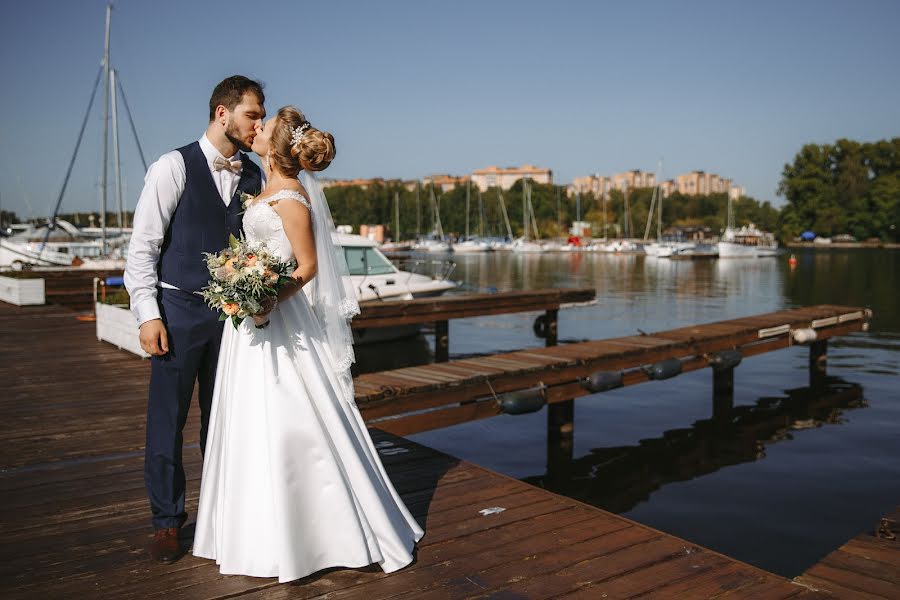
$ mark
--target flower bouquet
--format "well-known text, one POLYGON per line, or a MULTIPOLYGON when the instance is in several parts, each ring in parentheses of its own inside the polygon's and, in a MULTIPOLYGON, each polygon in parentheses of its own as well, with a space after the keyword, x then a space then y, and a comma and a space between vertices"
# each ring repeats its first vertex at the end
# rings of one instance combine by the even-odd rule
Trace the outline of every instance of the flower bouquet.
POLYGON ((211 280, 199 293, 210 307, 222 311, 220 320, 230 319, 236 328, 247 317, 263 312, 265 300, 277 298, 278 292, 283 286, 295 283, 291 275, 295 267, 294 262, 281 262, 278 256, 269 251, 264 244, 250 244, 242 238, 238 239, 231 234, 228 247, 217 253, 204 253, 211 280))

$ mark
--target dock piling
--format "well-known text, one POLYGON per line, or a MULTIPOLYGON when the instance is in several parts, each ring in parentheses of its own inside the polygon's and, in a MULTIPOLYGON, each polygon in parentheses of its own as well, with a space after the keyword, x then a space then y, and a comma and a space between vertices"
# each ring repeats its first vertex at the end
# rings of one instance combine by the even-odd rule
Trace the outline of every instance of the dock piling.
MULTIPOLYGON (((560 402, 548 404, 547 427, 547 472, 551 477, 556 474, 562 476, 566 469, 572 464, 574 443, 574 398, 560 402)), ((557 346, 558 340, 557 334, 558 328, 558 309, 548 309, 544 315, 545 333, 545 347, 557 346)))
POLYGON ((449 359, 449 331, 448 320, 440 320, 435 322, 434 330, 435 342, 435 362, 447 362, 449 359))
POLYGON ((818 340, 810 343, 809 358, 809 385, 813 388, 821 387, 825 382, 827 375, 827 340, 818 340))

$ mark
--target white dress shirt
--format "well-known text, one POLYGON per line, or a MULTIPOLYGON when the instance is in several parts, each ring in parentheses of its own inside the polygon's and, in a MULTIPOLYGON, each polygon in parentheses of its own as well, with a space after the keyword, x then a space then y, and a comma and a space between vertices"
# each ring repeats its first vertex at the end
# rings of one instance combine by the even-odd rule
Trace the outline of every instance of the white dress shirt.
MULTIPOLYGON (((135 210, 133 221, 133 231, 129 245, 124 276, 124 282, 130 297, 132 312, 140 325, 147 321, 161 317, 157 301, 157 286, 172 288, 176 287, 159 280, 157 272, 161 246, 167 229, 185 187, 186 171, 183 156, 176 150, 165 154, 149 167, 145 180, 145 184, 135 210)), ((204 134, 199 141, 200 148, 204 154, 214 182, 225 205, 229 205, 240 180, 240 174, 224 169, 217 171, 213 168, 213 161, 221 155, 204 134)), ((238 153, 227 160, 241 160, 238 153)))

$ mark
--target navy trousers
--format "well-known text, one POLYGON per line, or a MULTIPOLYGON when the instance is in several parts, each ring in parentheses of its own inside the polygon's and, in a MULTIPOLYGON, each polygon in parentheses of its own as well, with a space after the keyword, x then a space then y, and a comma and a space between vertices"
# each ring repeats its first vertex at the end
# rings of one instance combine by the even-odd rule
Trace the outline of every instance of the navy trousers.
POLYGON ((200 450, 204 451, 223 324, 218 318, 218 313, 210 309, 200 296, 178 290, 159 288, 158 300, 162 318, 168 333, 169 352, 165 356, 151 358, 151 373, 147 420, 145 460, 145 480, 152 511, 152 521, 155 528, 181 527, 188 516, 185 510, 185 476, 182 460, 183 432, 196 381, 199 385, 198 395, 201 414, 200 450))

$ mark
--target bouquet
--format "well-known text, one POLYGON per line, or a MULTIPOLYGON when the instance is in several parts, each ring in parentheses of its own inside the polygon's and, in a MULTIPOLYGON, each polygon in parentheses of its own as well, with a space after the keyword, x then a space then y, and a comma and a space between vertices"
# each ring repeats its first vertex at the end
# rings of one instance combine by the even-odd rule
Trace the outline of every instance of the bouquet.
POLYGON ((285 285, 295 283, 291 275, 295 267, 294 262, 281 262, 278 256, 269 251, 263 243, 249 245, 243 238, 239 239, 231 235, 228 247, 217 253, 204 253, 211 280, 199 293, 210 307, 221 311, 220 320, 230 319, 236 328, 247 317, 263 312, 265 301, 270 298, 277 298, 278 292, 285 285))

